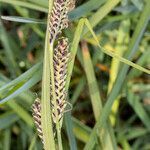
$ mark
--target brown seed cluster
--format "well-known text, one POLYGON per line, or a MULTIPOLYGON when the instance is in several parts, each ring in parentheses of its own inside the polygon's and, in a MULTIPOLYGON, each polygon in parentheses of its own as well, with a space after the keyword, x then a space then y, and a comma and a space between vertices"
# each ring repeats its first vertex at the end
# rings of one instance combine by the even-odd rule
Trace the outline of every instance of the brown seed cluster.
POLYGON ((61 33, 63 29, 68 27, 68 15, 67 15, 69 11, 71 11, 74 7, 75 5, 74 0, 55 0, 54 3, 52 11, 50 15, 49 29, 50 35, 50 43, 53 43, 58 35, 61 34, 61 33))
POLYGON ((41 105, 40 100, 41 99, 37 98, 36 99, 32 105, 32 111, 33 111, 32 115, 36 126, 37 130, 39 136, 43 143, 43 136, 41 124, 41 105))
MULTIPOLYGON (((67 38, 64 38, 59 41, 57 46, 54 51, 53 62, 54 68, 54 72, 55 88, 56 100, 57 108, 57 112, 58 120, 61 121, 64 111, 64 110, 66 106, 66 98, 67 94, 66 93, 65 88, 67 73, 67 67, 69 55, 68 48, 68 42, 67 38)), ((51 99, 52 115, 54 123, 56 123, 56 114, 54 107, 54 103, 52 95, 51 94, 51 99)))
MULTIPOLYGON (((56 121, 56 115, 58 116, 58 120, 61 128, 61 124, 63 119, 63 115, 67 104, 66 102, 67 94, 65 90, 66 79, 67 75, 67 68, 69 55, 68 48, 69 48, 68 43, 68 39, 66 38, 62 38, 60 35, 63 29, 68 27, 68 12, 72 10, 73 9, 75 5, 74 0, 55 0, 54 3, 52 11, 49 18, 49 28, 50 38, 49 40, 51 45, 54 45, 54 41, 56 43, 57 41, 57 46, 54 49, 53 61, 54 71, 55 92, 56 97, 57 113, 57 115, 55 111, 55 102, 53 99, 52 91, 52 87, 50 83, 50 106, 52 110, 52 113, 53 127, 55 127, 56 121), (57 39, 57 38, 61 39, 58 42, 57 39)), ((43 143, 43 135, 41 125, 41 104, 39 99, 36 99, 33 105, 32 106, 33 114, 33 118, 36 125, 39 136, 43 143)))

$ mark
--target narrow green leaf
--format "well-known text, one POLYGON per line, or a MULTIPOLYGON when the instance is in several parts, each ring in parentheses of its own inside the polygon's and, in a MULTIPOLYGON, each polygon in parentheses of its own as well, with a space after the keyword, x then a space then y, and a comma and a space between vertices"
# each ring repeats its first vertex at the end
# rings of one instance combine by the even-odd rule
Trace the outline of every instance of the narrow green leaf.
POLYGON ((65 121, 67 133, 69 141, 70 150, 77 150, 77 146, 75 138, 73 132, 73 123, 71 119, 71 112, 69 112, 65 114, 65 121))
POLYGON ((32 139, 29 147, 28 150, 33 150, 36 143, 37 135, 38 134, 35 134, 32 139))
POLYGON ((43 7, 48 8, 48 1, 46 0, 28 0, 28 1, 38 5, 41 6, 45 6, 43 7))
POLYGON ((97 44, 101 51, 102 51, 106 54, 110 56, 118 59, 122 62, 139 70, 148 74, 150 74, 150 70, 144 68, 126 59, 111 51, 105 49, 100 45, 97 37, 96 36, 96 35, 93 30, 88 20, 86 19, 85 18, 85 23, 93 36, 97 44))
POLYGON ((53 131, 51 114, 50 103, 50 86, 50 64, 49 55, 50 57, 49 50, 49 41, 48 30, 47 28, 45 43, 45 51, 44 58, 43 71, 42 88, 42 92, 41 109, 42 129, 43 133, 44 147, 44 149, 48 150, 53 149, 51 150, 55 150, 55 145, 53 131))
MULTIPOLYGON (((101 117, 96 124, 90 136, 90 138, 86 145, 84 149, 87 150, 92 149, 94 147, 95 143, 95 141, 94 141, 97 131, 101 129, 104 124, 105 126, 105 123, 110 113, 112 105, 117 96, 121 89, 123 83, 126 77, 126 76, 129 66, 125 65, 124 65, 119 73, 118 78, 117 78, 115 83, 113 87, 111 92, 110 93, 106 103, 102 111, 102 113, 101 117)), ((150 6, 150 1, 148 0, 146 0, 145 8, 144 8, 139 20, 139 25, 138 23, 136 27, 131 41, 127 56, 127 57, 130 61, 131 59, 137 50, 137 48, 144 32, 148 23, 150 13, 149 4, 150 6)))
POLYGON ((99 8, 99 10, 93 15, 92 16, 89 20, 91 22, 91 26, 93 27, 97 25, 99 21, 103 19, 111 10, 112 12, 112 9, 121 1, 119 0, 115 0, 111 1, 113 0, 109 0, 105 3, 106 4, 102 6, 104 7, 99 8))
POLYGON ((100 7, 106 0, 100 0, 102 1, 98 0, 90 0, 88 1, 82 5, 78 7, 74 10, 69 13, 69 19, 74 20, 79 19, 79 18, 84 16, 91 12, 91 11, 96 9, 100 7))
POLYGON ((67 74, 68 72, 66 83, 66 91, 68 91, 69 86, 72 73, 73 68, 76 55, 80 39, 81 34, 83 29, 84 23, 84 19, 80 19, 80 20, 77 27, 75 32, 73 41, 71 45, 70 54, 70 60, 71 60, 68 65, 68 70, 67 74))
MULTIPOLYGON (((119 28, 117 35, 115 50, 114 52, 118 54, 118 55, 122 57, 124 53, 127 48, 127 40, 124 39, 130 39, 128 38, 129 36, 130 23, 129 19, 125 19, 127 20, 123 20, 120 25, 119 28)), ((110 74, 108 86, 108 95, 109 93, 110 92, 117 77, 121 61, 120 63, 119 59, 113 58, 111 62, 110 74)), ((110 116, 111 124, 114 126, 116 122, 116 116, 118 113, 119 106, 120 102, 120 95, 118 95, 118 97, 115 101, 112 107, 112 112, 110 116)))
POLYGON ((146 126, 149 131, 150 131, 150 120, 149 116, 144 109, 141 103, 140 102, 140 98, 132 92, 132 90, 130 86, 132 85, 129 85, 127 92, 127 96, 129 104, 130 104, 136 113, 142 121, 145 126, 146 126))
POLYGON ((17 78, 6 84, 0 88, 0 94, 3 92, 5 92, 3 91, 11 87, 16 85, 20 82, 24 81, 28 79, 35 74, 36 74, 37 70, 41 70, 42 68, 42 63, 39 63, 35 65, 24 73, 17 78))
MULTIPOLYGON (((44 58, 43 71, 42 88, 42 92, 41 109, 41 122, 43 134, 44 148, 44 149, 49 150, 55 150, 55 145, 53 129, 51 114, 50 101, 50 56, 49 45, 50 47, 49 40, 49 33, 48 26, 49 22, 47 22, 47 27, 46 34, 45 45, 44 58)), ((49 0, 49 15, 51 11, 53 6, 53 0, 49 0)))
POLYGON ((11 144, 10 146, 11 142, 11 133, 10 129, 6 129, 4 132, 4 136, 3 140, 4 140, 3 150, 10 150, 11 144))
POLYGON ((46 22, 36 19, 30 18, 21 17, 15 16, 2 16, 0 17, 4 20, 16 22, 26 23, 39 24, 46 24, 46 22))
POLYGON ((1 34, 0 38, 2 42, 3 47, 4 45, 5 50, 6 51, 4 51, 9 65, 6 66, 9 68, 9 69, 12 76, 14 77, 20 74, 20 70, 17 63, 15 59, 15 56, 12 49, 11 48, 9 44, 8 36, 4 27, 0 19, 0 36, 1 34))
MULTIPOLYGON (((71 56, 70 60, 71 60, 68 65, 67 77, 66 82, 66 91, 68 91, 70 82, 73 69, 75 59, 77 51, 78 45, 80 40, 80 36, 82 32, 84 23, 84 21, 82 18, 79 22, 75 32, 73 41, 71 45, 70 54, 70 58, 71 56)), ((65 120, 66 128, 69 139, 69 143, 71 150, 73 150, 77 149, 76 143, 73 133, 73 128, 72 124, 71 117, 70 113, 66 113, 64 116, 65 120)))
POLYGON ((126 138, 129 140, 132 140, 139 137, 143 136, 149 133, 149 130, 146 129, 141 127, 135 127, 137 128, 133 128, 129 129, 129 131, 127 135, 126 134, 126 138))
MULTIPOLYGON (((82 41, 82 50, 84 66, 87 79, 88 83, 89 91, 94 114, 96 121, 100 118, 102 109, 102 103, 98 86, 94 71, 94 70, 91 57, 87 46, 86 42, 82 41)), ((103 128, 103 133, 100 133, 100 138, 101 146, 103 150, 108 150, 106 149, 112 150, 114 149, 113 146, 111 139, 111 137, 108 131, 108 129, 107 131, 109 125, 107 123, 106 128, 103 128)))
POLYGON ((6 97, 2 99, 1 98, 0 104, 2 104, 11 99, 12 99, 17 96, 21 93, 27 90, 37 83, 39 80, 40 82, 41 76, 41 71, 40 70, 38 71, 33 75, 31 79, 30 79, 26 82, 20 87, 12 93, 6 97))
POLYGON ((73 130, 76 137, 77 138, 83 142, 86 143, 88 140, 89 139, 89 135, 91 132, 92 131, 90 127, 89 129, 89 127, 85 125, 81 122, 75 118, 72 118, 73 122, 73 126, 74 126, 73 130))
POLYGON ((77 86, 71 99, 71 103, 74 104, 75 104, 75 103, 80 95, 80 94, 83 90, 85 86, 86 82, 86 80, 84 76, 80 79, 80 80, 79 84, 77 86))
POLYGON ((31 127, 33 127, 33 121, 31 115, 29 115, 27 111, 22 107, 19 105, 14 101, 9 101, 7 104, 18 116, 26 122, 26 124, 30 126, 31 127))
POLYGON ((15 0, 6 0, 8 1, 4 0, 0 0, 0 2, 5 3, 11 4, 15 6, 20 6, 32 9, 43 12, 48 12, 48 9, 34 4, 32 3, 27 2, 23 1, 15 0))
POLYGON ((82 51, 83 59, 84 67, 88 83, 89 90, 92 104, 95 118, 96 120, 100 117, 101 107, 102 109, 102 104, 99 91, 97 82, 94 71, 92 62, 91 58, 87 45, 85 41, 82 41, 82 51))
MULTIPOLYGON (((92 27, 95 27, 111 10, 112 12, 112 9, 121 1, 119 0, 115 0, 111 1, 113 0, 108 0, 103 6, 98 9, 96 13, 95 13, 89 18, 89 22, 90 22, 92 27)), ((83 32, 83 36, 84 35, 88 32, 88 30, 86 27, 83 32)))
POLYGON ((19 118, 15 113, 11 111, 7 111, 7 112, 2 114, 0 117, 0 123, 1 121, 0 126, 1 131, 3 129, 5 129, 9 127, 17 121, 19 120, 19 118))
MULTIPOLYGON (((136 64, 140 65, 141 66, 145 64, 146 60, 148 60, 148 59, 150 55, 150 51, 147 50, 150 49, 150 47, 148 47, 144 53, 143 51, 143 53, 140 57, 136 62, 136 64)), ((143 73, 141 72, 140 71, 135 69, 136 68, 132 68, 128 76, 129 79, 132 79, 130 78, 141 76, 139 75, 143 73)))

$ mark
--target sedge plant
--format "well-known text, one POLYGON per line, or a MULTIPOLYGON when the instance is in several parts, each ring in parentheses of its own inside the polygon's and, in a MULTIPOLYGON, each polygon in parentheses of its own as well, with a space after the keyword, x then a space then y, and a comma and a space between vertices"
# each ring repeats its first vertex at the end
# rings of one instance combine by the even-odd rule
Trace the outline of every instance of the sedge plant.
MULTIPOLYGON (((101 19, 102 19, 121 1, 117 0, 112 1, 110 0, 101 8, 88 20, 87 18, 83 18, 79 20, 78 25, 76 29, 71 47, 69 52, 69 46, 68 41, 66 37, 62 37, 61 33, 64 28, 68 27, 68 20, 67 15, 74 5, 72 2, 63 0, 49 0, 49 7, 47 23, 47 27, 45 43, 44 62, 43 68, 42 89, 42 96, 41 101, 38 97, 35 101, 32 107, 33 111, 33 116, 37 130, 43 144, 44 149, 48 150, 63 149, 62 141, 61 136, 61 130, 63 118, 64 114, 66 110, 66 105, 68 104, 66 100, 71 76, 74 64, 75 58, 80 40, 86 39, 87 36, 92 34, 92 36, 98 49, 110 56, 126 64, 122 68, 116 80, 105 105, 96 115, 100 113, 100 117, 96 117, 96 123, 93 129, 88 130, 90 135, 85 141, 85 139, 82 141, 86 142, 84 149, 86 150, 90 150, 94 149, 98 142, 100 134, 103 130, 107 123, 112 106, 122 86, 128 70, 130 65, 135 68, 148 74, 150 74, 150 71, 132 62, 132 58, 135 53, 148 22, 150 12, 149 7, 150 3, 149 0, 145 0, 144 10, 140 18, 140 23, 138 24, 131 40, 131 45, 130 45, 128 54, 126 56, 127 59, 123 58, 123 56, 118 55, 113 52, 103 48, 99 43, 98 39, 92 28, 96 26, 101 19), (68 63, 68 59, 71 55, 71 61, 68 63)), ((32 86, 40 80, 40 72, 41 64, 37 64, 32 70, 22 75, 22 78, 18 78, 2 87, 0 91, 1 93, 8 88, 14 89, 12 87, 18 83, 23 80, 28 82, 22 84, 21 88, 27 88, 23 90, 26 90, 32 86), (30 83, 33 79, 33 73, 36 80, 32 85, 26 83, 30 83), (26 74, 30 74, 28 78, 26 78, 26 74)), ((20 86, 17 86, 15 90, 6 97, 1 100, 1 103, 3 103, 14 97, 21 91, 20 86)), ((85 69, 86 74, 89 81, 90 73, 85 69)), ((94 105, 93 109, 96 113, 96 105, 94 105)), ((130 104, 133 105, 131 101, 133 97, 130 97, 130 104)), ((87 65, 87 61, 84 57, 85 65, 87 65)), ((73 139, 69 138, 69 142, 71 143, 73 139)), ((47 12, 47 9, 44 9, 44 12, 47 12)), ((111 149, 115 150, 115 146, 111 149)), ((14 1, 9 1, 10 4, 14 1)), ((93 99, 92 101, 92 105, 94 104, 93 99)), ((27 119, 22 118, 27 122, 27 119)), ((89 54, 87 58, 90 58, 89 54)), ((89 61, 91 66, 92 63, 89 61)), ((93 98, 91 95, 91 100, 93 98)))
MULTIPOLYGON (((67 70, 69 54, 69 50, 68 52, 69 46, 68 39, 63 37, 62 36, 61 34, 63 29, 68 27, 68 13, 74 6, 73 2, 72 2, 68 0, 55 0, 53 4, 52 9, 49 13, 48 16, 48 29, 47 33, 48 39, 47 37, 48 42, 46 47, 46 51, 45 55, 47 55, 50 57, 45 57, 45 59, 50 59, 43 65, 48 65, 49 69, 48 68, 49 72, 47 72, 49 75, 48 87, 49 95, 47 99, 49 99, 49 100, 48 104, 43 102, 43 106, 44 105, 48 106, 50 111, 49 112, 48 118, 52 118, 51 125, 51 131, 53 131, 53 133, 52 137, 55 137, 55 131, 56 133, 58 142, 58 146, 60 150, 62 150, 61 130, 63 118, 63 114, 64 114, 67 103, 66 98, 67 100, 67 92, 65 88, 66 84, 67 70), (49 53, 46 52, 49 51, 49 53)), ((43 123, 41 114, 42 110, 41 103, 39 99, 36 99, 33 105, 33 117, 37 128, 38 134, 43 144, 45 149, 49 149, 46 142, 48 140, 44 137, 43 130, 44 126, 42 126, 43 123)), ((44 86, 43 88, 43 94, 45 91, 44 86)), ((43 82, 45 81, 43 78, 43 82)), ((48 116, 43 116, 46 117, 48 116)))

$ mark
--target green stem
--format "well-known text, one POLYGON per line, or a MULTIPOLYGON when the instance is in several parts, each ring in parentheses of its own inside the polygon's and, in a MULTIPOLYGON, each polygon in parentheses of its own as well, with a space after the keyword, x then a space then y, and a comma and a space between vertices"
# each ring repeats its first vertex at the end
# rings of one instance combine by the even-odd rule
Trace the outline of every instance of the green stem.
MULTIPOLYGON (((54 136, 52 126, 52 122, 50 104, 50 66, 49 49, 50 49, 49 38, 48 24, 49 19, 47 19, 47 27, 45 43, 45 52, 44 57, 43 72, 42 89, 42 93, 41 110, 41 122, 43 134, 44 148, 46 150, 54 150, 56 149, 55 146, 54 136)), ((49 15, 51 11, 52 10, 53 0, 49 0, 49 15)))
POLYGON ((51 114, 50 103, 50 76, 49 55, 49 43, 48 28, 47 31, 45 43, 45 51, 44 58, 43 71, 42 88, 42 93, 41 110, 41 122, 43 135, 44 147, 45 150, 55 150, 55 145, 53 132, 52 127, 52 121, 51 117, 50 117, 52 113, 51 114))

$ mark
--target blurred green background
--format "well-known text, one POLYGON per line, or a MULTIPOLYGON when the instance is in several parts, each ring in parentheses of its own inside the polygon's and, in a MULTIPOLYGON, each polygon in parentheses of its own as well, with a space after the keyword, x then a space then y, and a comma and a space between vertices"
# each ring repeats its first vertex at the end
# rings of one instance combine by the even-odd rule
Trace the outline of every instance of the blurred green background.
MULTIPOLYGON (((72 114, 72 122, 63 126, 63 145, 65 150, 74 149, 83 149, 84 145, 88 142, 89 136, 96 122, 96 106, 95 99, 99 99, 104 107, 109 98, 109 95, 116 91, 117 95, 111 98, 115 100, 113 105, 109 123, 112 131, 113 144, 117 145, 117 149, 128 150, 150 150, 150 79, 149 75, 131 67, 125 71, 125 67, 118 59, 112 58, 98 50, 96 43, 91 35, 88 32, 81 40, 78 49, 69 90, 69 102, 73 104, 72 114), (73 128, 73 133, 67 139, 67 131, 73 128), (71 141, 74 146, 68 146, 71 141)), ((48 0, 0 0, 0 15, 3 16, 0 20, 0 96, 1 102, 6 102, 0 105, 0 150, 42 150, 42 144, 37 136, 32 117, 31 106, 35 98, 41 96, 42 63, 44 51, 44 44, 46 28, 46 22, 48 7, 48 0)), ((77 0, 75 9, 69 13, 70 25, 68 29, 64 30, 63 34, 68 37, 71 44, 79 19, 82 17, 88 18, 97 36, 102 47, 130 60, 135 63, 148 69, 150 68, 150 26, 148 22, 150 18, 150 4, 149 0, 77 0)), ((101 108, 98 109, 101 113, 101 108)), ((107 150, 109 148, 102 148, 107 150)))

